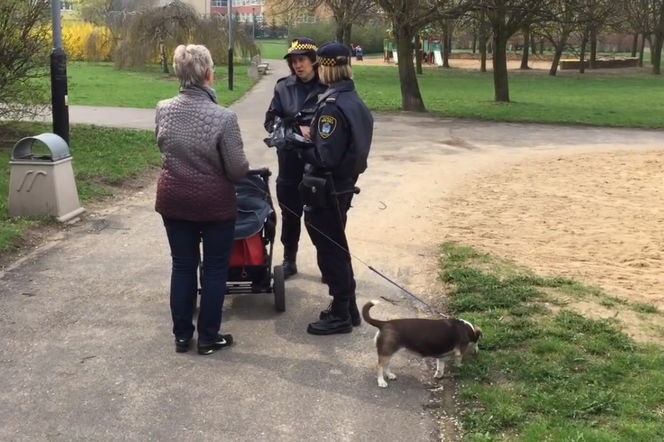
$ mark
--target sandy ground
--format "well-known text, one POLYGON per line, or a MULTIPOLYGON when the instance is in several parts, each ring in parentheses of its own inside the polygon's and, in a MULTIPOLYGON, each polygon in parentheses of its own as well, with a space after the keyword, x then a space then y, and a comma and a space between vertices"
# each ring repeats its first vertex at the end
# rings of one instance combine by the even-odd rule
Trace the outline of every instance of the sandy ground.
POLYGON ((504 257, 515 260, 541 273, 574 277, 602 287, 612 294, 664 307, 662 288, 664 281, 664 192, 661 185, 664 179, 664 150, 639 152, 623 151, 524 158, 502 168, 482 172, 464 182, 463 186, 444 200, 449 209, 445 215, 455 223, 449 223, 449 235, 462 242, 471 242, 504 257))

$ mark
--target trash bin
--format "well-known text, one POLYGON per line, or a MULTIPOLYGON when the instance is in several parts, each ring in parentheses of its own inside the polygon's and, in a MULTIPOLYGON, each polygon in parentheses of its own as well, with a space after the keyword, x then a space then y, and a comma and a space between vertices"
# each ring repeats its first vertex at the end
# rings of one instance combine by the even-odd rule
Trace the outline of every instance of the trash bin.
POLYGON ((8 205, 9 216, 48 216, 56 218, 59 222, 66 222, 85 212, 80 203, 72 165, 72 159, 69 147, 63 138, 53 133, 44 133, 39 135, 23 138, 14 145, 10 162, 10 183, 8 205), (49 150, 50 155, 35 155, 33 151, 36 142, 42 144, 49 150))

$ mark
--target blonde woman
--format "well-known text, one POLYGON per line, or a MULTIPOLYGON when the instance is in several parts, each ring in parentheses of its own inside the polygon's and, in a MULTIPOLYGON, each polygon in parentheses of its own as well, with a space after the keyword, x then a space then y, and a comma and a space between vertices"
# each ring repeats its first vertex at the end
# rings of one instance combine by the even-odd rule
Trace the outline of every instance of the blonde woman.
POLYGON ((356 301, 356 285, 345 230, 347 215, 352 200, 357 179, 367 168, 367 161, 372 141, 374 120, 372 114, 355 90, 352 70, 349 64, 351 50, 339 43, 333 42, 321 46, 317 52, 318 74, 321 82, 328 85, 329 89, 321 98, 311 124, 310 136, 311 146, 300 149, 300 154, 307 165, 301 187, 308 233, 316 249, 318 264, 333 300, 329 307, 321 313, 317 322, 309 324, 308 332, 315 335, 326 335, 351 332, 354 326, 360 326, 361 320, 356 301), (319 189, 326 191, 326 197, 321 199, 319 189))
POLYGON ((170 300, 176 351, 185 352, 189 350, 195 329, 192 323, 198 286, 197 273, 200 260, 200 244, 202 240, 204 269, 201 279, 202 291, 197 325, 199 354, 208 355, 233 344, 232 335, 220 334, 220 330, 228 269, 233 248, 237 203, 234 181, 246 176, 249 166, 243 148, 243 143, 236 113, 218 104, 214 88, 214 65, 209 49, 200 45, 180 45, 175 49, 173 65, 175 73, 180 82, 180 92, 176 97, 157 103, 156 128, 157 143, 162 154, 162 170, 158 181, 155 210, 162 216, 172 256, 170 300))

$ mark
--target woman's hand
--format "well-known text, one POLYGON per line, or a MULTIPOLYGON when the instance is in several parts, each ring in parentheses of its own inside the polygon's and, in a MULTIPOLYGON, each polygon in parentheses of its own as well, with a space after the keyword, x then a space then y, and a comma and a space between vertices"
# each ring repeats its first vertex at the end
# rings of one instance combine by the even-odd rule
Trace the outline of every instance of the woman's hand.
POLYGON ((306 139, 310 139, 310 128, 306 126, 300 126, 300 130, 302 134, 306 139))

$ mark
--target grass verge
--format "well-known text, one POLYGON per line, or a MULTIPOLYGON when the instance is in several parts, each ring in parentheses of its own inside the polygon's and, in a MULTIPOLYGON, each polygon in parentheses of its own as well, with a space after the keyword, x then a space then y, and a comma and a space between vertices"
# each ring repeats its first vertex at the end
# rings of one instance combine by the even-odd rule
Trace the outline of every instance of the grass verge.
MULTIPOLYGON (((93 126, 73 125, 71 129, 71 147, 78 190, 82 204, 112 196, 116 188, 128 180, 139 176, 149 170, 158 167, 162 161, 154 140, 154 133, 147 131, 119 130, 93 126)), ((11 122, 0 125, 0 254, 12 251, 26 230, 48 220, 27 218, 10 218, 7 214, 7 207, 9 190, 11 146, 23 136, 52 131, 49 125, 11 122)))
POLYGON ((441 253, 442 278, 450 288, 448 306, 450 313, 468 320, 481 327, 485 334, 480 353, 463 365, 459 371, 461 401, 464 405, 460 415, 464 428, 464 441, 552 441, 571 442, 590 441, 603 442, 664 440, 664 353, 661 346, 640 344, 631 339, 614 319, 591 319, 564 307, 550 308, 559 302, 555 293, 596 296, 593 290, 571 280, 562 278, 543 278, 499 262, 470 248, 446 242, 441 253))
MULTIPOLYGON (((612 127, 664 128, 664 122, 660 116, 664 111, 664 79, 644 72, 622 74, 594 72, 583 75, 576 73, 564 73, 552 78, 544 72, 523 71, 510 71, 509 76, 512 104, 498 104, 493 102, 494 91, 492 74, 471 70, 447 69, 425 69, 423 75, 418 76, 419 85, 427 110, 448 117, 499 121, 562 124, 581 124, 612 127)), ((395 67, 357 66, 353 67, 358 91, 371 109, 375 111, 398 111, 402 108, 398 72, 395 67)))
MULTIPOLYGON (((179 89, 179 84, 173 73, 167 75, 160 73, 159 66, 150 66, 138 71, 126 70, 117 70, 109 63, 95 63, 73 62, 68 65, 69 89, 69 105, 106 106, 110 107, 155 108, 158 101, 175 96, 179 89)), ((255 84, 255 80, 248 77, 246 65, 234 66, 234 86, 233 91, 229 91, 227 86, 228 78, 226 66, 220 66, 216 68, 215 87, 220 104, 227 106, 239 99, 255 84)), ((46 77, 43 81, 50 81, 46 77)))
POLYGON ((256 41, 261 53, 261 58, 264 59, 281 60, 287 52, 289 45, 290 41, 287 39, 280 40, 276 39, 266 39, 264 40, 258 40, 256 41))

